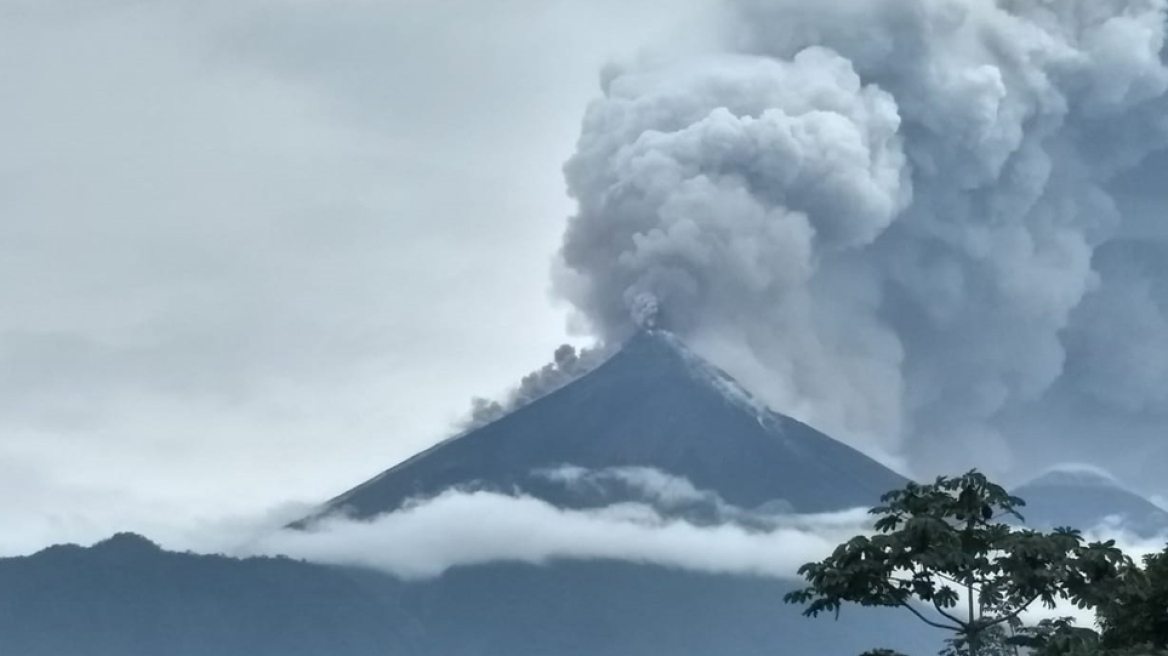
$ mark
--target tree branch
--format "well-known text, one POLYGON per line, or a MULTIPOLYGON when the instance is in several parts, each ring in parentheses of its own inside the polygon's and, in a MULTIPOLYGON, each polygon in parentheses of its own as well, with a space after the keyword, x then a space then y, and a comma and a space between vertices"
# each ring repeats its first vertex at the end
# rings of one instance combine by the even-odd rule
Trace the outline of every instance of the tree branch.
POLYGON ((951 621, 960 625, 964 624, 961 620, 947 612, 940 607, 935 599, 932 602, 937 612, 943 616, 951 621))
POLYGON ((975 615, 974 605, 973 582, 972 578, 966 582, 968 599, 967 598, 968 606, 969 623, 971 627, 977 623, 978 619, 975 615))
POLYGON ((898 600, 899 605, 900 605, 908 610, 923 622, 933 627, 955 632, 959 632, 964 630, 962 626, 951 626, 930 620, 914 608, 908 603, 902 600, 898 600))
POLYGON ((988 628, 1015 618, 1023 612, 1038 599, 1042 595, 1035 595, 1035 596, 1015 610, 998 618, 996 618, 983 624, 984 628, 988 628))

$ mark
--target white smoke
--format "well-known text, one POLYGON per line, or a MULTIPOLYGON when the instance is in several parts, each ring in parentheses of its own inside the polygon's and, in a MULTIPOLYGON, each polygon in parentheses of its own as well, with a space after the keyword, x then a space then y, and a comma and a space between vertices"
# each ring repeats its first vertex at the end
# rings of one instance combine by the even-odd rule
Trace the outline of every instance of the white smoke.
POLYGON ((1168 144, 1168 68, 1164 66, 1165 0, 823 0, 738 0, 732 3, 739 22, 724 55, 639 64, 607 71, 602 97, 589 106, 576 153, 565 167, 569 188, 580 209, 569 222, 556 272, 556 287, 602 340, 617 342, 650 316, 736 376, 776 407, 846 440, 908 456, 918 473, 978 465, 1000 474, 1015 469, 1022 440, 1038 438, 1010 428, 1056 394, 1076 394, 1124 412, 1166 411, 1165 303, 1148 271, 1103 270, 1094 258, 1124 230, 1112 183, 1168 144))

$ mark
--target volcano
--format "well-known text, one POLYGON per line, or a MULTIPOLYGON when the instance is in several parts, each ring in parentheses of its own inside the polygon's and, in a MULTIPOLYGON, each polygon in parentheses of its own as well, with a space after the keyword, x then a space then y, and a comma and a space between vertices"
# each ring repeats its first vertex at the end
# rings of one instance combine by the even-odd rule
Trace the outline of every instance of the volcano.
POLYGON ((874 504, 882 492, 902 486, 906 479, 867 456, 794 419, 769 410, 721 370, 700 358, 671 333, 657 330, 638 333, 592 372, 488 425, 452 438, 390 469, 328 502, 319 515, 342 511, 359 518, 395 510, 411 498, 431 496, 454 486, 523 491, 565 508, 613 503, 613 494, 584 494, 549 481, 543 473, 567 466, 589 470, 617 468, 649 468, 687 480, 699 489, 713 491, 728 503, 743 508, 775 507, 798 512, 826 512, 874 504))
MULTIPOLYGON (((212 653, 228 656, 302 655, 537 656, 693 656, 848 655, 881 645, 909 653, 936 653, 939 639, 895 608, 846 612, 839 622, 806 619, 782 598, 799 584, 785 579, 706 573, 612 559, 562 559, 542 564, 494 562, 455 567, 432 579, 398 580, 382 572, 280 559, 232 559, 160 552, 143 541, 124 538, 88 549, 48 550, 27 559, 0 560, 0 573, 23 576, 22 586, 1 590, 0 653, 146 656, 170 639, 190 646, 183 654, 212 653), (131 649, 118 636, 133 636, 143 626, 160 628, 131 649), (81 627, 68 634, 43 629, 54 624, 81 627), (222 613, 212 614, 218 594, 224 597, 222 613), (232 587, 233 580, 249 587, 246 596, 232 587), (80 600, 66 607, 56 597, 80 600)), ((726 374, 694 354, 670 332, 639 332, 592 372, 490 424, 445 441, 324 504, 316 515, 293 526, 304 529, 314 518, 338 511, 368 518, 453 488, 520 490, 563 508, 601 507, 633 499, 637 490, 626 486, 569 486, 548 472, 652 472, 684 481, 722 509, 746 510, 734 517, 757 517, 772 511, 823 512, 872 505, 884 491, 902 486, 906 479, 865 455, 800 422, 767 409, 726 374)), ((669 506, 661 512, 687 514, 695 509, 669 506)), ((597 475, 590 482, 622 479, 597 475)))
POLYGON ((1085 530, 1095 528, 1124 530, 1137 536, 1146 538, 1168 533, 1168 513, 1145 498, 1123 486, 1120 482, 1101 472, 1082 467, 1054 469, 1017 488, 1013 493, 1027 501, 1022 511, 1029 525, 1041 528, 1068 526, 1085 530))

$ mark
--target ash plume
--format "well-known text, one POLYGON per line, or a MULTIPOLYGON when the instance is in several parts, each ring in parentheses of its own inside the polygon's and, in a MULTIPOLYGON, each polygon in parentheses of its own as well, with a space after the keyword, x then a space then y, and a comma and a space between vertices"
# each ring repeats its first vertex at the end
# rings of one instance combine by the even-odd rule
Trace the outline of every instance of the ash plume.
POLYGON ((479 397, 472 399, 472 408, 462 424, 463 430, 470 430, 488 424, 537 399, 557 390, 599 366, 611 353, 613 349, 602 346, 579 349, 570 344, 563 344, 554 351, 552 361, 522 378, 517 386, 508 392, 502 400, 495 400, 479 397))
POLYGON ((587 109, 576 152, 564 169, 579 211, 570 219, 555 269, 555 287, 602 342, 616 343, 646 321, 662 322, 773 405, 860 447, 907 457, 917 474, 976 465, 1001 475, 1066 457, 1093 460, 1103 456, 1094 436, 1076 433, 1074 417, 1089 412, 1114 418, 1113 427, 1156 425, 1168 410, 1165 269, 1107 254, 1130 242, 1152 253, 1163 253, 1164 221, 1154 208, 1163 194, 1154 167, 1168 142, 1168 69, 1164 65, 1165 0, 735 0, 722 54, 643 61, 605 71, 601 97, 587 109))

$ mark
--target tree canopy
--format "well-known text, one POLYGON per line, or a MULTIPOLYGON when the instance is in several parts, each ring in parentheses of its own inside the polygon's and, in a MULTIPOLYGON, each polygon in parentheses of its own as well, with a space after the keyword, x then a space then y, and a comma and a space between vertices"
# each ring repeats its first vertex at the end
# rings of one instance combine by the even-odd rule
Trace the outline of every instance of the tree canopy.
POLYGON ((808 586, 787 595, 787 602, 806 604, 805 615, 838 614, 845 603, 902 608, 930 626, 950 631, 950 652, 983 656, 1029 640, 1034 647, 1063 644, 1076 636, 1069 622, 1049 622, 1021 633, 1020 614, 1037 603, 1053 609, 1059 600, 1067 600, 1081 608, 1099 608, 1120 598, 1136 578, 1131 560, 1112 541, 1086 542, 1078 529, 1060 528, 1047 532, 1017 527, 1010 520, 1022 521, 1023 500, 1011 495, 976 470, 957 477, 940 477, 930 484, 913 483, 885 494, 871 513, 877 516, 874 536, 860 535, 839 546, 828 558, 799 568, 808 586))

